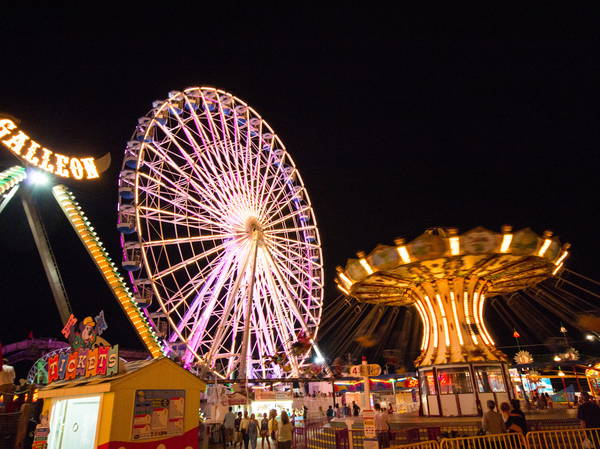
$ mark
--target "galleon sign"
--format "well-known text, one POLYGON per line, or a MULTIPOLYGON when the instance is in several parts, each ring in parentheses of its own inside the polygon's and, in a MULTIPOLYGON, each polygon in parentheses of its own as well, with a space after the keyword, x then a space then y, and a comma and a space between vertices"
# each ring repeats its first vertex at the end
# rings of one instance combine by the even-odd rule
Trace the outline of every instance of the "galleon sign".
MULTIPOLYGON (((46 148, 34 140, 27 134, 18 127, 14 121, 8 118, 0 117, 0 142, 14 154, 23 160, 28 164, 58 176, 65 178, 73 178, 77 180, 99 178, 99 172, 105 171, 98 168, 96 161, 93 157, 73 157, 57 153, 46 148)), ((107 165, 104 159, 101 165, 107 165)))

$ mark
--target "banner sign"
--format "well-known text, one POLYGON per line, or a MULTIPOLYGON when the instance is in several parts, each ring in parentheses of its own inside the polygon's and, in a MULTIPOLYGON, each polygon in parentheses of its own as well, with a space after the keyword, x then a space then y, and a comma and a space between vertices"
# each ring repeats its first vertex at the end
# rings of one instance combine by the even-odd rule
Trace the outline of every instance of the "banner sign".
POLYGON ((135 440, 160 437, 167 435, 182 435, 184 431, 185 390, 137 390, 135 396, 133 425, 132 426, 132 438, 135 440))
POLYGON ((48 384, 56 381, 65 380, 72 380, 83 377, 104 376, 112 376, 118 374, 119 350, 118 344, 113 346, 101 346, 90 349, 81 348, 81 349, 56 354, 48 358, 47 362, 48 384))
POLYGON ((87 180, 99 178, 99 174, 108 168, 110 164, 110 153, 97 160, 92 157, 76 157, 63 155, 52 151, 32 139, 24 131, 20 130, 14 121, 8 118, 4 118, 0 117, 0 142, 13 153, 28 164, 55 175, 65 178, 73 178, 77 180, 87 179, 87 180))
POLYGON ((256 400, 269 400, 273 401, 280 400, 293 400, 293 395, 291 391, 273 391, 256 389, 254 392, 256 400))

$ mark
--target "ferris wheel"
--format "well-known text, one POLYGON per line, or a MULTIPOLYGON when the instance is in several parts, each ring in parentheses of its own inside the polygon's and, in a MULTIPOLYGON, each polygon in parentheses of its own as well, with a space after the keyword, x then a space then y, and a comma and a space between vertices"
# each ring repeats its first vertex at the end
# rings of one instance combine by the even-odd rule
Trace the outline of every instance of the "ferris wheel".
POLYGON ((166 352, 178 355, 187 368, 207 369, 223 377, 241 379, 298 376, 309 353, 321 319, 323 275, 320 239, 311 203, 299 172, 282 142, 265 120, 242 100, 222 90, 202 87, 170 92, 167 100, 154 102, 152 110, 139 120, 132 140, 128 142, 119 181, 119 215, 117 227, 122 234, 123 265, 130 273, 136 301, 146 309, 146 315, 164 343, 166 352))

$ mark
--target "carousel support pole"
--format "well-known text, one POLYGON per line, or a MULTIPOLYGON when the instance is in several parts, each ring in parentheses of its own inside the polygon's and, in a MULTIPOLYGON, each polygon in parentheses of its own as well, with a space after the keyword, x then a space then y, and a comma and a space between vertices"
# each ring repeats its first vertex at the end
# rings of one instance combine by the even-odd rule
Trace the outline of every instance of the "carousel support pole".
POLYGON ((363 393, 364 394, 363 401, 363 410, 370 410, 371 405, 370 396, 370 386, 368 373, 367 362, 366 356, 362 356, 362 366, 364 386, 363 393))

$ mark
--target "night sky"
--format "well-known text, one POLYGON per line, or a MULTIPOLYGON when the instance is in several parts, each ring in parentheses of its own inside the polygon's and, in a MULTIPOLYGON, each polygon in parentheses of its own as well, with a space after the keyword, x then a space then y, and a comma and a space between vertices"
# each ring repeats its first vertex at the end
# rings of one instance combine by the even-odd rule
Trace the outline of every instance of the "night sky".
MULTIPOLYGON (((480 224, 498 232, 505 222, 517 228, 529 226, 539 233, 549 228, 574 245, 569 268, 600 280, 596 259, 600 251, 598 202, 600 65, 598 40, 488 39, 452 39, 439 36, 412 38, 395 31, 401 25, 380 20, 365 25, 359 17, 304 14, 277 18, 254 12, 215 16, 163 18, 160 14, 131 18, 109 16, 97 22, 56 13, 10 11, 0 17, 2 76, 0 86, 0 111, 16 116, 32 137, 58 153, 99 156, 110 151, 114 163, 99 181, 69 183, 111 254, 117 257, 119 245, 116 228, 117 176, 126 142, 153 100, 166 98, 168 91, 201 85, 214 86, 231 92, 251 104, 281 136, 303 176, 319 222, 326 270, 326 302, 339 296, 333 282, 336 265, 342 265, 359 250, 371 251, 379 242, 391 244, 395 237, 413 238, 431 226, 455 226, 464 232, 480 224)), ((14 200, 0 216, 2 282, 0 339, 4 344, 24 339, 31 329, 36 336, 59 337, 61 324, 19 200, 14 200)), ((81 317, 104 309, 109 326, 106 338, 125 347, 140 347, 139 341, 48 190, 38 190, 36 195, 75 314, 81 317)), ((0 170, 15 164, 16 160, 0 147, 0 170)))

